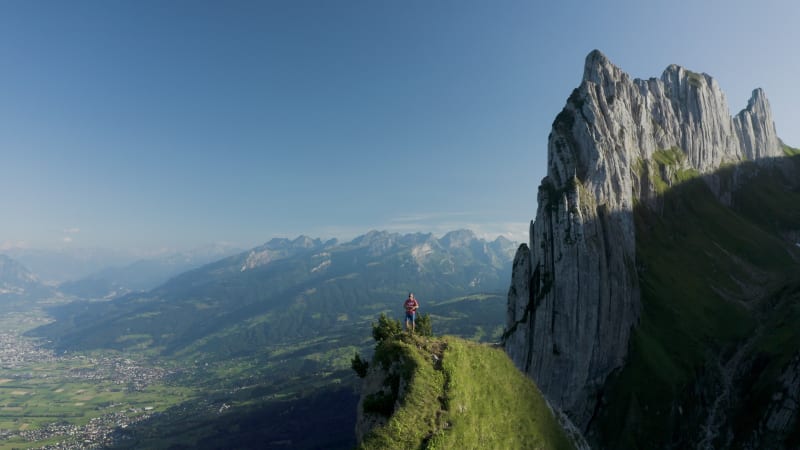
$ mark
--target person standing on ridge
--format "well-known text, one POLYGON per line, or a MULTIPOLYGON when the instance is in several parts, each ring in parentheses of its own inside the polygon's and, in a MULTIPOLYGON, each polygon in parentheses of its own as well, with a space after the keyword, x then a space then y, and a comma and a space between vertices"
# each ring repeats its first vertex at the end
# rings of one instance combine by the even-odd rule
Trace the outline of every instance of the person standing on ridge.
POLYGON ((409 322, 410 324, 410 329, 412 333, 414 333, 416 312, 419 307, 419 303, 415 298, 413 293, 409 293, 408 297, 404 303, 404 307, 406 312, 405 317, 405 328, 407 332, 409 329, 409 322))

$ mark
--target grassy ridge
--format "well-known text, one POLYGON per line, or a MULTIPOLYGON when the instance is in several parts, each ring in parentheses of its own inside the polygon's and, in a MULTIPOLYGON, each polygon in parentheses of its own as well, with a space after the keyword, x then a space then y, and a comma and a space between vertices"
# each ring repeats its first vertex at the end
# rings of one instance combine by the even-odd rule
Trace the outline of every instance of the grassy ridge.
POLYGON ((373 430, 361 445, 360 449, 443 449, 452 448, 475 449, 497 448, 566 449, 572 446, 533 382, 518 371, 506 354, 498 349, 452 337, 429 339, 406 336, 390 344, 396 360, 404 362, 403 372, 409 381, 405 395, 400 401, 402 406, 392 415, 386 425, 373 430), (442 349, 440 367, 431 356, 442 349))
POLYGON ((791 147, 785 144, 782 145, 782 146, 784 154, 791 157, 800 155, 800 149, 791 147))
POLYGON ((444 373, 436 369, 430 359, 433 346, 441 347, 445 342, 410 336, 401 336, 401 338, 382 342, 378 347, 372 364, 383 364, 386 368, 393 362, 401 362, 401 377, 408 382, 405 394, 401 400, 403 407, 394 412, 386 425, 373 430, 366 438, 359 448, 363 450, 380 449, 419 449, 428 437, 445 427, 440 415, 441 406, 440 401, 444 395, 444 373))

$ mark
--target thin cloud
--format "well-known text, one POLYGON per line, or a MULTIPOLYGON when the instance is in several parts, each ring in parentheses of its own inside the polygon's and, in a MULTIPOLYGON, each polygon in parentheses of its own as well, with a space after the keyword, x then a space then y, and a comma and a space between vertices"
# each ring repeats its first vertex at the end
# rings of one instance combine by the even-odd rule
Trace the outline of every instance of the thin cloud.
POLYGON ((463 211, 465 212, 451 212, 429 213, 422 213, 400 216, 389 219, 389 223, 403 223, 424 222, 439 221, 456 217, 466 217, 479 215, 479 213, 463 211))
POLYGON ((74 237, 81 231, 79 227, 72 227, 68 228, 64 228, 61 233, 65 235, 61 238, 62 242, 66 244, 70 244, 74 241, 74 237))
POLYGON ((14 249, 27 248, 28 246, 27 241, 5 241, 0 244, 0 251, 4 251, 14 249))

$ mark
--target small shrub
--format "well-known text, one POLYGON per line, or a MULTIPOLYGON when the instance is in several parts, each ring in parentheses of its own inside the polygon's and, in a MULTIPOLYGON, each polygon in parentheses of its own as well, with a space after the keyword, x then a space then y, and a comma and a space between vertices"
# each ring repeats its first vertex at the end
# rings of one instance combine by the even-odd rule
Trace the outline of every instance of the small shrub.
POLYGON ((361 359, 360 355, 356 352, 353 359, 351 361, 351 367, 356 373, 360 378, 364 378, 366 375, 369 366, 369 362, 365 360, 361 359))
POLYGON ((432 326, 432 322, 430 314, 426 313, 419 316, 416 321, 415 326, 415 334, 422 336, 429 337, 433 337, 432 326))
POLYGON ((403 331, 400 323, 398 320, 389 318, 382 312, 376 325, 374 322, 372 325, 373 329, 372 334, 375 341, 379 343, 398 335, 403 331))

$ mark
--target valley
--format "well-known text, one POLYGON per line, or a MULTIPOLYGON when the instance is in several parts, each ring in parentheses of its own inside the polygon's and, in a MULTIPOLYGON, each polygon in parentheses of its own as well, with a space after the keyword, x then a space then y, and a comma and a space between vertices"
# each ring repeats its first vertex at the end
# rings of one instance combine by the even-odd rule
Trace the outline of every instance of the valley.
POLYGON ((0 326, 3 352, 0 391, 1 449, 10 448, 286 448, 352 448, 359 383, 349 365, 355 353, 372 356, 371 324, 381 312, 399 315, 406 286, 417 286, 423 310, 432 317, 434 331, 482 342, 498 342, 502 334, 506 300, 499 274, 510 264, 510 251, 496 253, 469 233, 457 233, 440 242, 427 235, 405 236, 376 233, 344 245, 305 240, 275 241, 265 247, 224 259, 178 276, 150 292, 127 294, 108 301, 84 301, 62 297, 6 305, 10 314, 0 326), (330 262, 319 270, 320 256, 330 262), (472 279, 476 292, 464 289, 472 279), (423 255, 414 250, 422 246, 429 250, 423 255))
MULTIPOLYGON (((232 358, 192 355, 200 359, 157 358, 140 351, 99 350, 57 353, 22 333, 49 321, 41 310, 12 314, 0 324, 0 372, 0 449, 23 448, 114 448, 166 447, 190 443, 193 448, 213 448, 221 442, 235 442, 244 448, 272 443, 265 448, 350 448, 354 443, 353 432, 358 381, 350 368, 350 360, 355 352, 371 355, 370 321, 366 320, 323 336, 256 349, 249 355, 232 358), (309 425, 320 432, 308 434, 309 425)), ((436 332, 456 334, 479 341, 496 341, 501 335, 505 297, 494 294, 481 294, 429 304, 436 332)))
POLYGON ((800 2, 499 2, 58 1, 4 1, 0 7, 0 156, 0 450, 238 450, 665 449, 800 450, 800 137, 797 81, 800 2))
POLYGON ((21 334, 29 327, 39 324, 46 320, 41 310, 5 314, 0 323, 0 365, 0 449, 23 448, 101 448, 112 442, 117 431, 157 415, 166 409, 198 394, 191 388, 170 382, 186 369, 113 352, 97 352, 86 354, 57 354, 34 340, 21 334))

